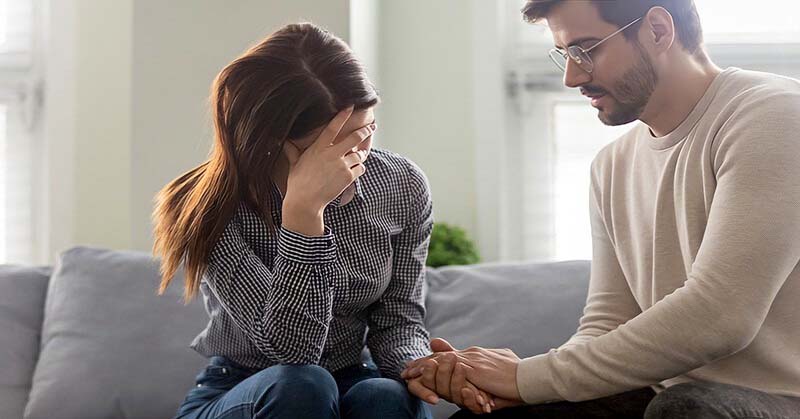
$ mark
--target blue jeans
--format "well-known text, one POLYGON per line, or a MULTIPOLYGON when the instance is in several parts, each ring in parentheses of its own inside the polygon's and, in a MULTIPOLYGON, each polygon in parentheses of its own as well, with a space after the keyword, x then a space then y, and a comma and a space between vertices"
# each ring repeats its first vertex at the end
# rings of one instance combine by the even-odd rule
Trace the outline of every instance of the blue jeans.
POLYGON ((363 418, 398 419, 431 419, 426 405, 408 392, 404 383, 382 377, 373 363, 354 366, 332 373, 321 367, 313 365, 278 365, 262 370, 255 370, 240 366, 223 357, 212 357, 210 363, 196 378, 196 387, 190 390, 178 411, 176 419, 232 419, 247 418, 270 419, 275 418, 308 419, 359 419, 363 418))

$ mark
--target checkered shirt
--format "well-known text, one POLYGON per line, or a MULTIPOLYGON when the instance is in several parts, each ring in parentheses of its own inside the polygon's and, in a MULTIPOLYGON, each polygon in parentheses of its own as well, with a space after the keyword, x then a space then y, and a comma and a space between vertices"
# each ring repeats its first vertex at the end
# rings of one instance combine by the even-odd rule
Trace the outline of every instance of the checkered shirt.
MULTIPOLYGON (((358 364, 366 344, 384 377, 398 379, 406 361, 430 354, 429 335, 423 324, 425 311, 422 293, 428 244, 432 227, 432 204, 427 179, 421 170, 409 160, 389 151, 374 149, 365 162, 366 173, 355 182, 355 194, 351 201, 342 205, 338 198, 324 209, 325 233, 318 237, 309 237, 281 228, 271 231, 258 215, 242 204, 213 248, 200 287, 210 320, 206 328, 192 342, 191 347, 204 356, 224 356, 246 367, 261 369, 278 364, 317 364, 331 371, 358 364)), ((282 195, 273 185, 271 206, 274 225, 281 226, 282 195)))

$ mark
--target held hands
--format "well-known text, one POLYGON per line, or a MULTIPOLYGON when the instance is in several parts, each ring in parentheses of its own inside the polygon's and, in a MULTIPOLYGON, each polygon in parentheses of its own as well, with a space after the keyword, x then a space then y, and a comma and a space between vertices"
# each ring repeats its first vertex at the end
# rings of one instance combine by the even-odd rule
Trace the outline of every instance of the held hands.
POLYGON ((439 396, 460 406, 467 408, 476 414, 486 413, 504 408, 523 404, 516 385, 516 371, 519 359, 510 349, 487 349, 476 347, 458 351, 443 339, 433 339, 431 345, 434 355, 409 362, 402 374, 411 392, 426 401, 435 403, 439 396))
POLYGON ((370 138, 374 130, 374 124, 363 127, 352 132, 341 138, 341 131, 353 112, 352 107, 339 113, 324 129, 311 146, 302 152, 289 141, 285 141, 283 150, 289 164, 289 172, 287 180, 287 190, 283 205, 283 225, 293 231, 310 236, 321 235, 324 230, 322 216, 325 206, 337 197, 356 179, 365 173, 363 162, 369 150, 353 151, 353 148, 370 138))

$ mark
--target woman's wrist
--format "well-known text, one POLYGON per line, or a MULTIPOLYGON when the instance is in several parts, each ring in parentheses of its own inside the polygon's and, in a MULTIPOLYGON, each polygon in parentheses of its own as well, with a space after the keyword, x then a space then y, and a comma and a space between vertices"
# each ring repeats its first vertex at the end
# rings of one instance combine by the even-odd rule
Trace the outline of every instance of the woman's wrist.
POLYGON ((323 207, 316 208, 318 206, 299 203, 292 200, 287 196, 283 203, 282 214, 282 226, 285 228, 294 232, 308 236, 322 236, 324 233, 323 207))

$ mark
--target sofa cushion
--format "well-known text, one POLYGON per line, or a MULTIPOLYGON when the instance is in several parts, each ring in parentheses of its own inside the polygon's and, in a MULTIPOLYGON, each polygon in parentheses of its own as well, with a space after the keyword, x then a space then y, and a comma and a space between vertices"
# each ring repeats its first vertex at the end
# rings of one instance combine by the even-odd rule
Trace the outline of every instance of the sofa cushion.
MULTIPOLYGON (((432 337, 443 337, 460 350, 472 345, 493 348, 509 348, 522 358, 546 352, 564 343, 576 331, 588 291, 589 261, 573 261, 568 262, 546 263, 489 264, 473 266, 447 267, 428 270, 426 304, 427 310, 426 325, 432 337)), ((446 402, 441 402, 432 409, 436 419, 448 417, 457 408, 446 402)))
POLYGON ((505 347, 513 349, 521 358, 543 353, 563 343, 576 331, 588 290, 589 262, 581 261, 535 264, 528 263, 514 264, 499 264, 468 267, 450 267, 430 270, 428 277, 429 288, 426 303, 428 310, 426 323, 432 337, 443 337, 459 348, 472 345, 498 348, 505 347))
POLYGON ((15 419, 22 418, 29 391, 39 349, 39 341, 42 323, 43 309, 50 272, 50 268, 0 265, 0 372, 0 418, 15 419))
POLYGON ((95 418, 167 418, 173 415, 206 360, 188 347, 193 337, 203 329, 208 319, 200 299, 195 299, 188 307, 181 303, 182 276, 177 277, 165 295, 160 297, 155 294, 159 279, 157 265, 147 253, 114 251, 78 247, 63 253, 51 280, 45 307, 41 352, 34 376, 30 397, 25 413, 26 418, 90 419, 95 418))

